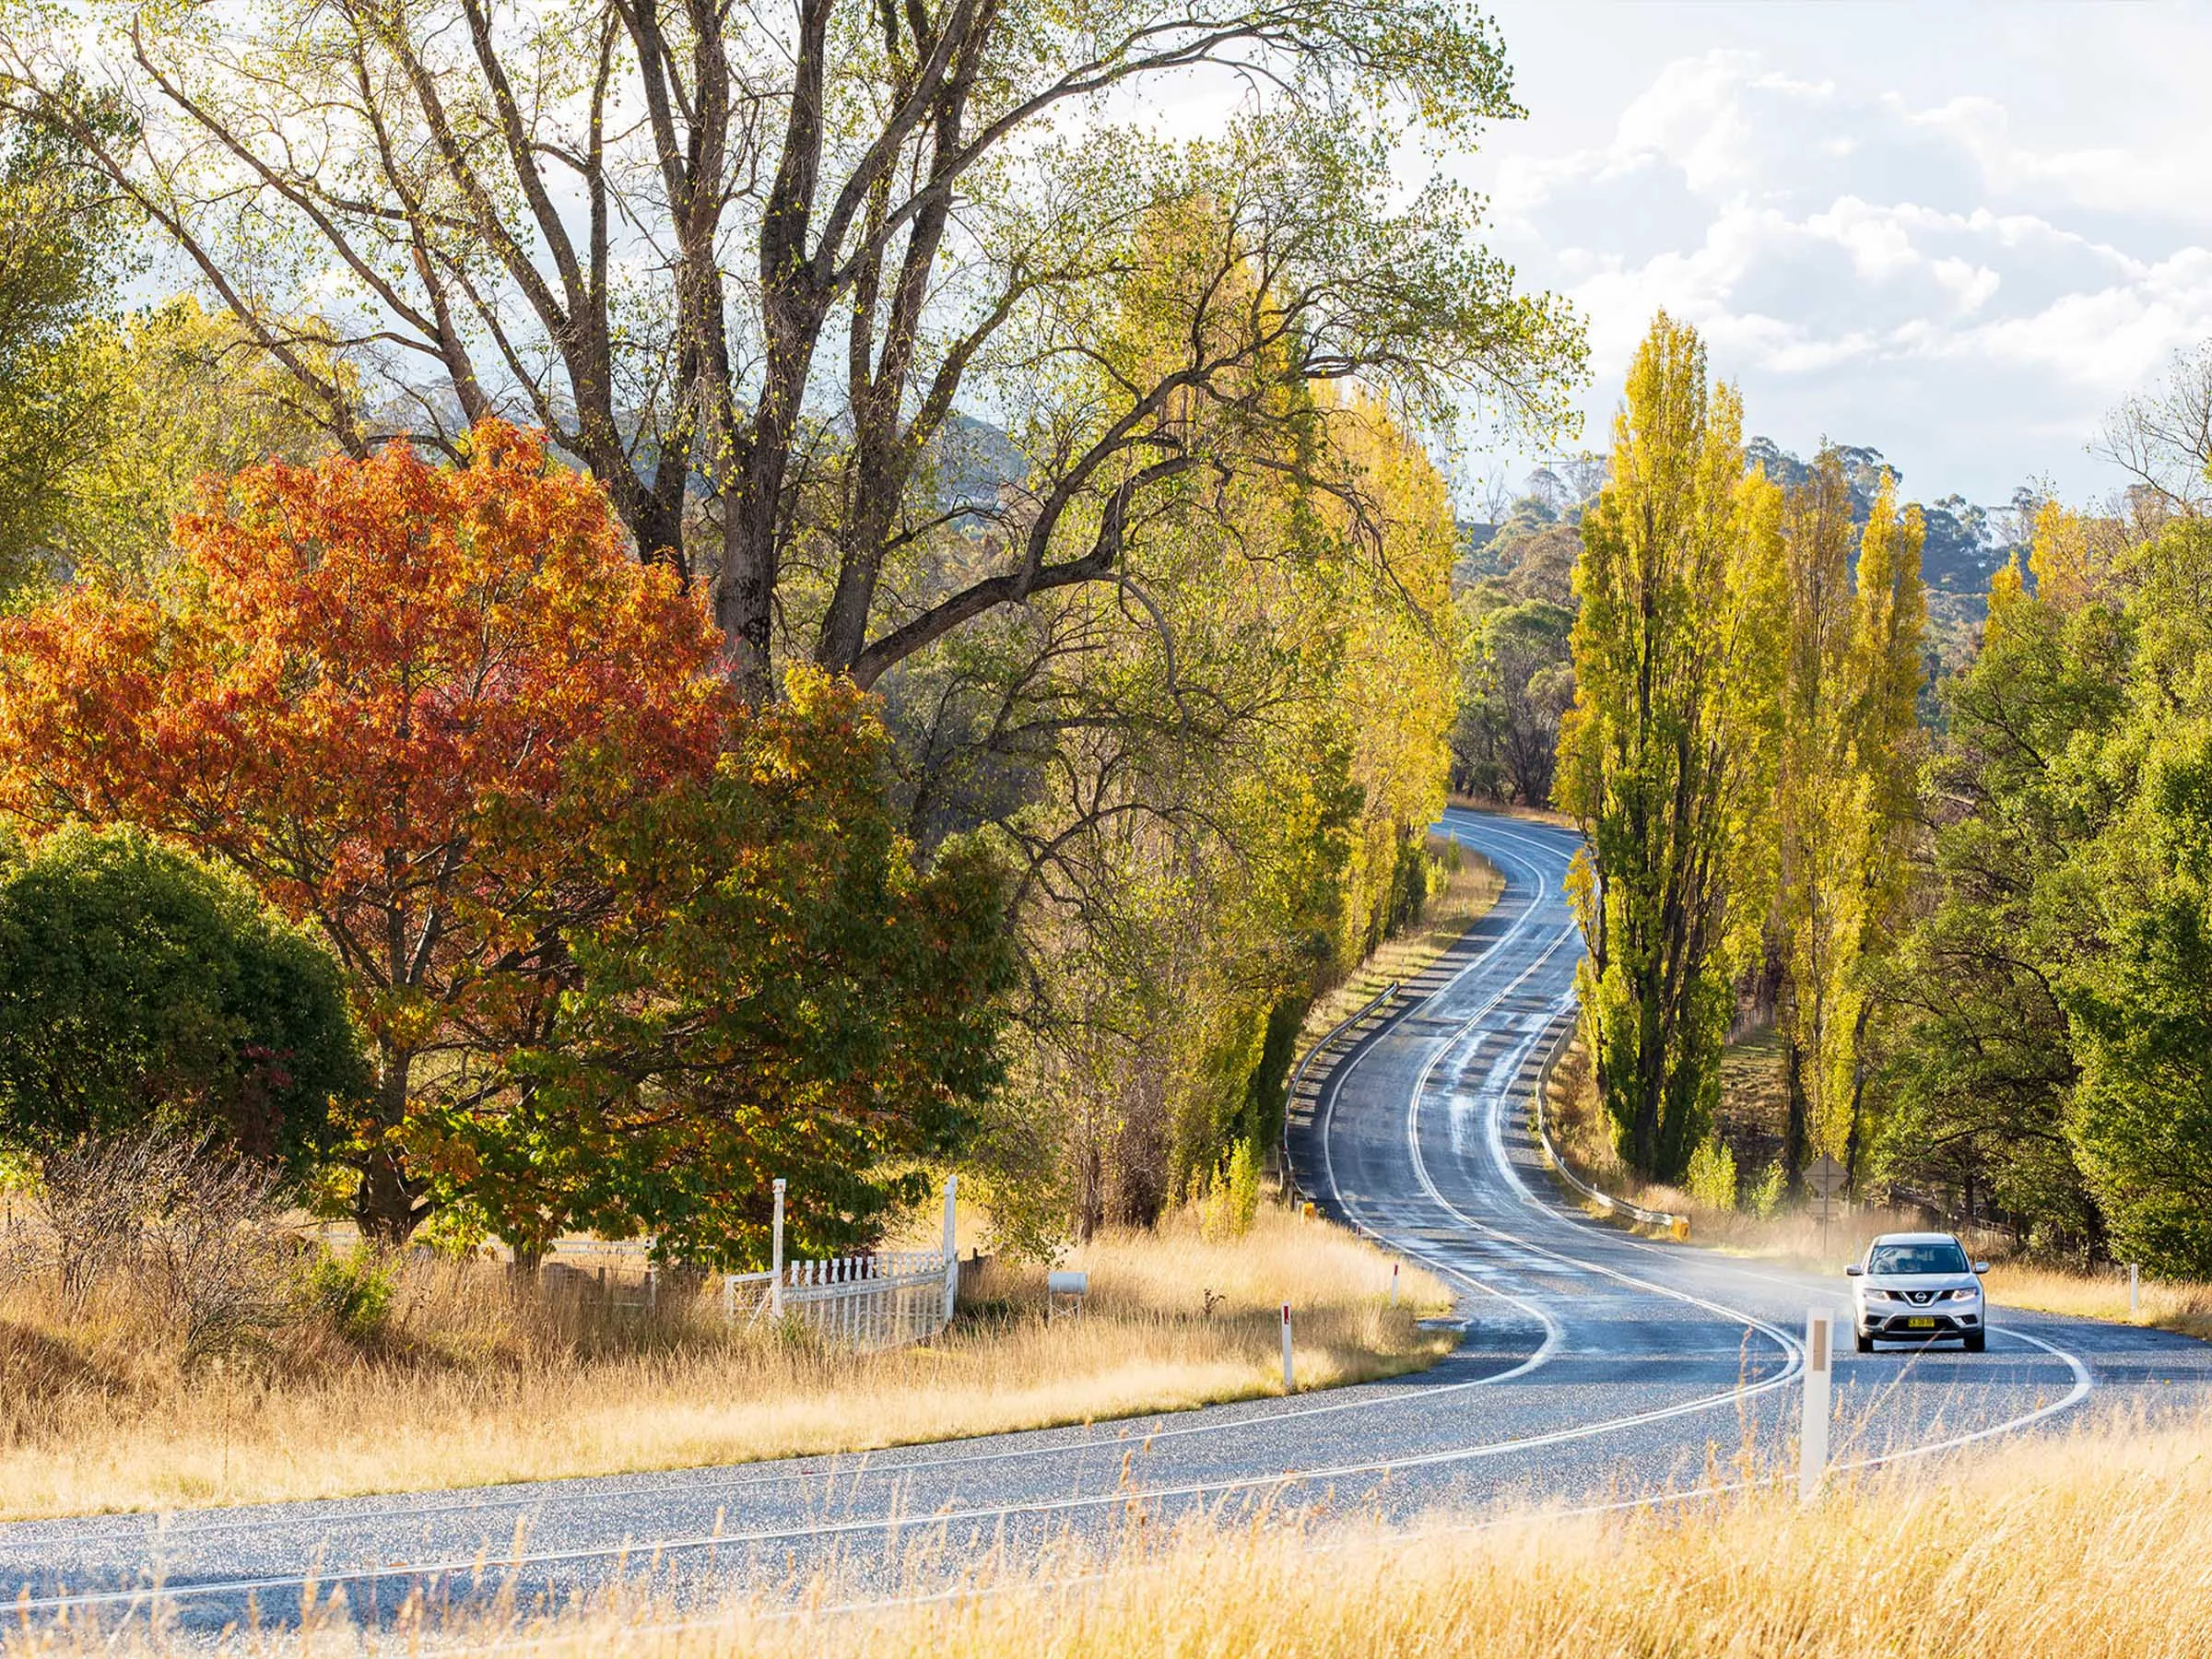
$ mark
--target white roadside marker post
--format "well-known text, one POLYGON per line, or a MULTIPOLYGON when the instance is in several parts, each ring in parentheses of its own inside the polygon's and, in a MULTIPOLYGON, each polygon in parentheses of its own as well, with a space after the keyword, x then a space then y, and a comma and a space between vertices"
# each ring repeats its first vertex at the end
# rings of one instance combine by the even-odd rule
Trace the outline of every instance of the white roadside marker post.
POLYGON ((771 1226, 771 1303, 772 1315, 780 1321, 784 1313, 784 1208, 786 1183, 784 1177, 772 1180, 773 1206, 771 1226))
POLYGON ((1290 1303, 1285 1302, 1281 1307, 1281 1337, 1284 1392, 1287 1395, 1295 1393, 1292 1322, 1290 1303))
POLYGON ((2132 1324, 2139 1317, 2139 1264, 2131 1262, 2128 1266, 2129 1279, 2129 1317, 2132 1324))
POLYGON ((1389 1304, 1394 1309, 1398 1305, 1399 1292, 1399 1264, 1394 1261, 1392 1265, 1390 1287, 1389 1304))
POLYGON ((1831 1382, 1830 1324, 1827 1314, 1816 1310, 1807 1313, 1801 1434, 1800 1500, 1810 1502, 1818 1494, 1828 1462, 1831 1382))

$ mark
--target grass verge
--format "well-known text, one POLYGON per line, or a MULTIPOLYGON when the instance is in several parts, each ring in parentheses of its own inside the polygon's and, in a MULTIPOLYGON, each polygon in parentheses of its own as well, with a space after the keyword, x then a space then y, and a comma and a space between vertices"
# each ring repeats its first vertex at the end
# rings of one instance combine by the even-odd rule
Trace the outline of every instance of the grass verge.
POLYGON ((2212 1283, 2143 1279, 2139 1288, 2138 1307, 2131 1319, 2127 1278, 2124 1267, 2093 1274, 2065 1271, 2022 1262, 1997 1262, 1984 1281, 1992 1300, 2000 1305, 2160 1328, 2212 1341, 2212 1283))
POLYGON ((650 1315, 594 1299, 517 1293, 495 1265, 408 1261, 396 1268, 396 1300, 375 1339, 363 1345, 321 1325, 291 1329, 263 1353, 217 1366, 185 1364, 124 1299, 95 1300, 73 1313, 24 1280, 0 1293, 0 1519, 421 1489, 826 1453, 1171 1410, 1280 1391, 1278 1304, 1293 1303, 1300 1386, 1346 1384, 1432 1364, 1451 1341, 1415 1324, 1451 1302, 1441 1283, 1410 1269, 1398 1309, 1386 1306, 1390 1258, 1340 1229, 1265 1206, 1242 1237, 1208 1237, 1193 1216, 1171 1216, 1155 1233, 1103 1235, 1065 1264, 1090 1272, 1092 1290, 1083 1318, 1047 1320, 1041 1269, 994 1268, 976 1306, 930 1346, 862 1357, 806 1346, 765 1330, 724 1327, 713 1295, 664 1295, 650 1315))
MULTIPOLYGON (((407 1651, 529 1652, 545 1659, 735 1659, 798 1653, 827 1659, 1096 1659, 1142 1653, 1161 1659, 1401 1659, 1455 1653, 1494 1659, 1574 1659, 1629 1654, 1689 1659, 2132 1659, 2202 1653, 2212 1613, 2212 1470, 2202 1420, 2157 1431, 2129 1423, 1838 1481, 1813 1505, 1771 1482, 1681 1507, 1603 1513, 1441 1514, 1409 1529, 1267 1517, 1248 1524, 1149 1526, 1137 1517, 1112 1541, 983 1560, 941 1594, 948 1562, 914 1558, 912 1596, 841 1606, 834 1584, 798 1585, 799 1596, 700 1608, 634 1585, 587 1607, 542 1616, 503 1607, 395 1633, 407 1651)), ((0 1636, 8 1659, 100 1652, 171 1653, 161 1638, 32 1630, 0 1636)), ((265 1653, 354 1652, 341 1617, 319 1632, 268 1639, 265 1653)))

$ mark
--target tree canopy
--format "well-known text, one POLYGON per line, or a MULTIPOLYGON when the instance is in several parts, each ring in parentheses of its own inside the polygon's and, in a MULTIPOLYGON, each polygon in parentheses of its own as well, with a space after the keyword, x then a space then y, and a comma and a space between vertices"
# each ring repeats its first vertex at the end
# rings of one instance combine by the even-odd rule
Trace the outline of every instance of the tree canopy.
POLYGON ((578 0, 519 11, 481 0, 406 0, 398 6, 103 6, 105 32, 27 7, 0 35, 8 104, 76 143, 114 192, 170 240, 357 459, 391 429, 458 454, 468 429, 491 415, 533 422, 603 482, 638 552, 707 587, 744 696, 771 696, 774 655, 807 656, 864 684, 982 614, 1075 584, 1117 581, 1131 525, 1158 493, 1195 477, 1285 464, 1253 371, 1309 384, 1350 379, 1432 410, 1467 399, 1547 426, 1581 357, 1572 317, 1480 247, 1475 201, 1439 181, 1403 191, 1391 168, 1416 129, 1462 141, 1518 112, 1495 30, 1460 0, 1124 0, 1082 10, 977 0, 861 13, 810 0, 793 14, 578 0), (947 503, 931 475, 959 404, 1002 406, 1027 470, 1003 501, 947 503), (1247 89, 1246 109, 1213 136, 1178 145, 1147 135, 1129 100, 1215 78, 1247 89), (1137 358, 1100 353, 1128 282, 1168 259, 1182 272, 1137 358), (86 90, 129 117, 112 130, 88 118, 86 90), (1205 235, 1162 233, 1195 212, 1205 235))
POLYGON ((1639 1169, 1665 1179, 1678 1175, 1704 1135, 1718 1091, 1718 1060, 1735 1005, 1735 981, 1754 954, 1771 882, 1771 805, 1777 755, 1779 650, 1786 618, 1777 488, 1745 465, 1739 401, 1732 388, 1709 384, 1704 347, 1695 331, 1661 314, 1635 359, 1616 429, 1609 481, 1584 518, 1572 641, 1577 695, 1560 740, 1559 798, 1590 838, 1578 860, 1575 899, 1589 951, 1578 976, 1601 1092, 1639 1169))

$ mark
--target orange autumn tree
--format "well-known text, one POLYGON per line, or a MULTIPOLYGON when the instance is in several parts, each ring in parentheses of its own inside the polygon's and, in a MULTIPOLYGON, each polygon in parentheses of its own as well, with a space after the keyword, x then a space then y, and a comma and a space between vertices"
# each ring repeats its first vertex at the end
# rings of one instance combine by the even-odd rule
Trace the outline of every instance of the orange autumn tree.
POLYGON ((127 821, 235 864, 279 907, 320 926, 341 962, 377 1066, 347 1153, 359 1173, 356 1211, 366 1232, 403 1240, 428 1210, 434 1182, 417 1124, 507 1088, 504 1057, 547 1039, 573 971, 569 941, 606 910, 607 887, 587 848, 596 834, 676 782, 711 773, 726 719, 714 630, 667 574, 627 558, 601 488, 547 459, 541 438, 488 420, 475 429, 460 465, 435 466, 396 442, 367 460, 259 467, 206 489, 200 512, 179 520, 177 564, 152 597, 94 583, 0 625, 0 801, 35 833, 69 820, 127 821))

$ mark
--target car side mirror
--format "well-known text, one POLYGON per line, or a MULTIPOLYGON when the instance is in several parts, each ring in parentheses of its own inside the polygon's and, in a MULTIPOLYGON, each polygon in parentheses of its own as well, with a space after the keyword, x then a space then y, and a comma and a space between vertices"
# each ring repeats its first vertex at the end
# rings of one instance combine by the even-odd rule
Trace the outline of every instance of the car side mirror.
POLYGON ((1990 1271, 1990 1264, 1984 1260, 1972 1264, 1972 1270, 1977 1276, 1985 1275, 1990 1271))
POLYGON ((1864 1269, 1860 1265, 1853 1264, 1845 1266, 1844 1271, 1845 1275, 1851 1277, 1862 1277, 1864 1269))

